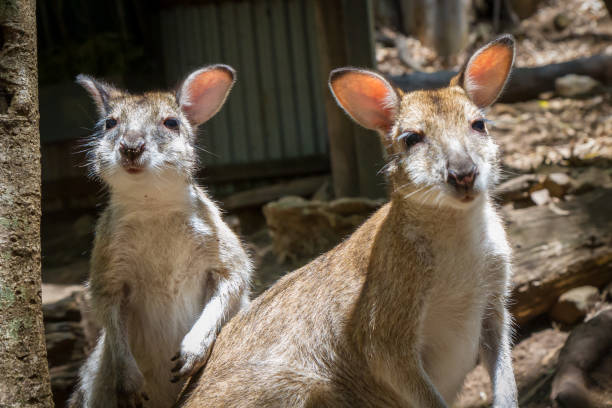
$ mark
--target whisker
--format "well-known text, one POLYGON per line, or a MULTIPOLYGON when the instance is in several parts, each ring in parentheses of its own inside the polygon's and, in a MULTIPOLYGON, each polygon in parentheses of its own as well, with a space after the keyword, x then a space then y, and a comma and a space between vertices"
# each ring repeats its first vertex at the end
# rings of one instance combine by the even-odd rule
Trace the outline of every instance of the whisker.
POLYGON ((425 187, 422 187, 404 196, 404 199, 406 199, 415 194, 421 191, 427 187, 428 186, 423 186, 425 187))
POLYGON ((429 194, 436 191, 436 186, 433 186, 430 188, 423 194, 421 202, 421 206, 424 206, 429 200, 429 194))

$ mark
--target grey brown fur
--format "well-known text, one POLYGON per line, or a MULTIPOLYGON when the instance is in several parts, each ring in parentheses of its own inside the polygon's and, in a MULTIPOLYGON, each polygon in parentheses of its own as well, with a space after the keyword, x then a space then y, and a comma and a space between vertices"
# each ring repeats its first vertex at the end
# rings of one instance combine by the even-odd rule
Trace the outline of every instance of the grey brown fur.
POLYGON ((226 66, 211 66, 192 73, 181 86, 179 93, 155 92, 133 95, 86 76, 79 76, 77 81, 88 90, 97 104, 101 119, 90 143, 89 152, 92 174, 107 183, 110 193, 109 204, 98 221, 92 257, 88 289, 91 296, 93 312, 103 329, 98 344, 82 368, 79 383, 71 401, 72 407, 136 407, 145 402, 147 408, 168 407, 174 402, 182 386, 180 379, 195 372, 206 360, 218 331, 226 321, 248 303, 251 263, 238 238, 223 221, 219 210, 193 178, 196 163, 195 132, 197 126, 217 112, 234 82, 234 71, 226 66))

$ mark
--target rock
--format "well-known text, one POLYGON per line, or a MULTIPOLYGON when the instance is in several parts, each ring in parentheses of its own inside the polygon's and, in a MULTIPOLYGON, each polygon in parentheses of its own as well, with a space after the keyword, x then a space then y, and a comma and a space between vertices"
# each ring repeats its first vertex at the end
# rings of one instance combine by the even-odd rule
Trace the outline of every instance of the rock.
POLYGON ((503 204, 510 202, 523 201, 529 200, 529 191, 534 185, 538 183, 538 177, 534 174, 524 174, 506 181, 498 186, 495 194, 502 203, 503 204))
POLYGON ((599 299, 599 292, 597 288, 592 286, 582 286, 570 290, 561 295, 550 313, 551 318, 558 322, 571 325, 583 319, 599 299))
POLYGON ((538 190, 532 191, 529 195, 532 201, 538 206, 542 206, 549 203, 551 200, 549 191, 546 189, 542 189, 538 190))
POLYGON ((559 13, 554 17, 553 22, 554 26, 557 31, 562 31, 570 25, 571 21, 569 17, 565 14, 563 13, 559 13))
POLYGON ((349 235, 378 208, 381 206, 382 202, 361 198, 342 198, 329 202, 311 201, 298 197, 289 196, 263 206, 263 212, 272 237, 273 249, 281 263, 288 259, 294 261, 299 258, 312 257, 330 249, 344 238, 349 235))
POLYGON ((610 406, 612 402, 612 383, 610 382, 609 371, 612 352, 612 308, 601 312, 588 321, 576 327, 569 336, 559 355, 557 370, 552 383, 551 400, 554 406, 559 408, 572 407, 588 408, 599 406, 610 406), (603 378, 598 371, 605 370, 603 378))
POLYGON ((599 82, 588 76, 581 75, 569 74, 555 80, 555 90, 560 96, 569 97, 569 98, 574 97, 591 95, 601 84, 599 82))
POLYGON ((546 178, 543 183, 543 185, 549 192, 552 197, 562 198, 572 186, 572 180, 567 174, 563 173, 550 173, 546 178))

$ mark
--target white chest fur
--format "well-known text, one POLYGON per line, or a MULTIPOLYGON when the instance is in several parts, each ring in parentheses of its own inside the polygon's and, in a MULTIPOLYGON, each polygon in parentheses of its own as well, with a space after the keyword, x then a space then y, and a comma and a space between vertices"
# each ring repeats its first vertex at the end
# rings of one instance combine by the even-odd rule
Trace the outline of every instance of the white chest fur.
POLYGON ((170 359, 180 347, 181 341, 193 325, 212 295, 216 283, 212 273, 215 263, 214 257, 208 256, 209 241, 214 239, 205 221, 196 214, 179 211, 170 211, 163 213, 143 212, 131 212, 126 216, 113 220, 113 240, 109 249, 113 277, 123 282, 127 292, 128 301, 125 309, 130 348, 146 381, 151 396, 161 392, 158 398, 176 393, 162 390, 181 386, 169 383, 170 371, 173 364, 170 359), (161 379, 159 372, 169 373, 161 379))
POLYGON ((422 356, 425 369, 440 393, 450 403, 454 399, 462 384, 466 374, 475 364, 478 352, 483 317, 492 294, 502 286, 498 284, 505 279, 503 268, 499 267, 499 260, 507 258, 507 246, 503 229, 496 214, 490 206, 485 205, 481 212, 477 212, 467 219, 465 223, 459 223, 451 228, 440 231, 442 235, 432 240, 432 250, 436 271, 429 303, 427 304, 423 328, 422 356))

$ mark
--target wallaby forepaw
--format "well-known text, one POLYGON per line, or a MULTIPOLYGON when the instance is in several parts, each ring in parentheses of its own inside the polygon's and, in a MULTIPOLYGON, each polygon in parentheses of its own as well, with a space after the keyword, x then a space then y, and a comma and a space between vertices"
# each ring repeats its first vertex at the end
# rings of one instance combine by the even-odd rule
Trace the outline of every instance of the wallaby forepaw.
POLYGON ((203 339, 195 339, 190 332, 183 340, 181 344, 181 350, 171 360, 177 362, 170 372, 175 374, 170 381, 174 383, 179 381, 182 378, 188 377, 196 373, 207 361, 212 350, 212 346, 215 340, 216 333, 212 333, 208 335, 203 339))

